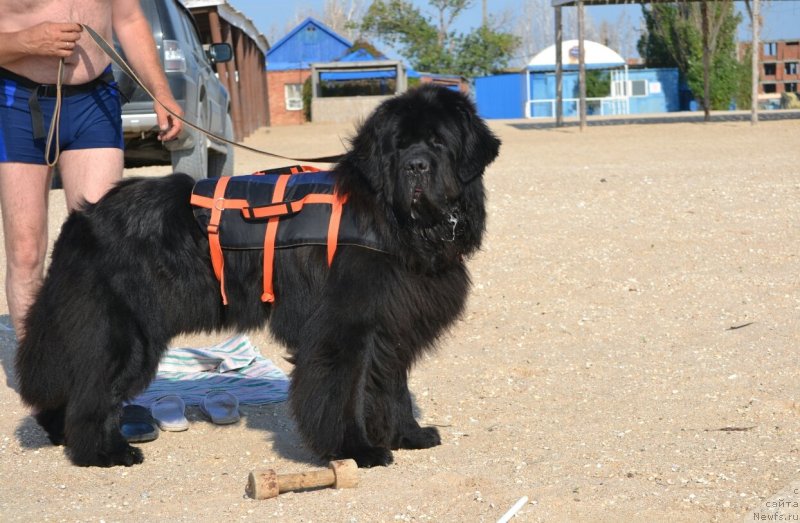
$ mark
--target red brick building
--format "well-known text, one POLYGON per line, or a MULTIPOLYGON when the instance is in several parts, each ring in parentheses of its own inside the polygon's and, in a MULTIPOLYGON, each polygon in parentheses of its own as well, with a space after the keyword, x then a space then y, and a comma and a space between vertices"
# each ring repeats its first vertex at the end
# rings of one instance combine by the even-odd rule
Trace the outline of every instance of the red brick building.
MULTIPOLYGON (((766 41, 762 43, 759 59, 760 68, 759 75, 759 93, 765 95, 765 98, 776 97, 785 92, 800 93, 800 39, 795 40, 788 40, 766 41)), ((745 51, 751 47, 743 43, 740 50, 745 51)))
POLYGON ((267 72, 267 97, 271 125, 276 126, 301 124, 305 122, 305 116, 303 111, 302 88, 305 82, 311 75, 311 69, 288 69, 290 70, 271 71, 267 72))

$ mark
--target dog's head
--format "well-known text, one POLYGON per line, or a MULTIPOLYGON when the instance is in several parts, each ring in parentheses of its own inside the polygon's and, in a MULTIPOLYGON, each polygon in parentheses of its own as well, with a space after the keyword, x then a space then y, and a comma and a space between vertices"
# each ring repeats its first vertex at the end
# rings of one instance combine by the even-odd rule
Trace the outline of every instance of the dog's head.
POLYGON ((348 157, 368 181, 373 191, 391 207, 398 221, 422 228, 429 228, 452 219, 453 210, 468 192, 483 199, 482 175, 485 169, 498 155, 500 142, 477 114, 474 104, 462 93, 427 84, 382 103, 360 128, 348 157))

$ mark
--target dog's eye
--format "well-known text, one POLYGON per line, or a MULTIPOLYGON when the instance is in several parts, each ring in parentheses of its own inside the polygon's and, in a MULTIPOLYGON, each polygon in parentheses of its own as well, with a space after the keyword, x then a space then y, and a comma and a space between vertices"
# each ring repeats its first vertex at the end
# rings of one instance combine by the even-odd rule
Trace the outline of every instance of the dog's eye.
POLYGON ((433 147, 438 148, 444 148, 444 143, 442 139, 436 136, 435 136, 431 138, 430 142, 433 147))

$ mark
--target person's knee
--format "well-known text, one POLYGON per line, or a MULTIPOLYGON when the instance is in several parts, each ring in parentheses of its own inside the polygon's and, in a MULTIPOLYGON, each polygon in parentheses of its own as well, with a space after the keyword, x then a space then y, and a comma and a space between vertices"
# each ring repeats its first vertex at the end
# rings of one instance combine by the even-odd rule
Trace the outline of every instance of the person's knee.
POLYGON ((15 242, 13 247, 7 254, 7 259, 10 273, 14 276, 27 279, 39 277, 43 269, 46 252, 43 242, 39 239, 26 239, 15 242))

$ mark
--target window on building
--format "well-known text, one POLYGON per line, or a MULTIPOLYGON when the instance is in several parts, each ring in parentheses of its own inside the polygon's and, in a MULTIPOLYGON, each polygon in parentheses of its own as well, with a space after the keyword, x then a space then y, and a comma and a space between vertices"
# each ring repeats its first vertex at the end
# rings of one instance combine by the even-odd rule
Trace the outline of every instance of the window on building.
POLYGON ((776 84, 772 83, 767 83, 763 84, 763 92, 766 94, 776 93, 777 89, 776 84))
POLYGON ((788 82, 784 84, 784 91, 790 93, 797 93, 798 91, 798 84, 795 82, 788 82))
POLYGON ((777 44, 774 42, 765 42, 763 48, 763 54, 766 56, 776 56, 777 52, 777 44))
POLYGON ((285 106, 287 111, 298 111, 303 109, 302 90, 302 84, 285 84, 285 106))
POLYGON ((648 80, 632 80, 627 82, 623 81, 613 81, 611 85, 611 96, 646 96, 649 94, 648 87, 648 80))
POLYGON ((774 76, 776 73, 776 64, 774 63, 765 63, 763 67, 764 67, 764 75, 767 76, 774 76))
POLYGON ((785 74, 790 75, 797 75, 798 69, 798 63, 796 62, 787 62, 784 64, 785 74))
POLYGON ((629 83, 631 84, 631 96, 648 96, 648 85, 647 80, 633 80, 629 83))

